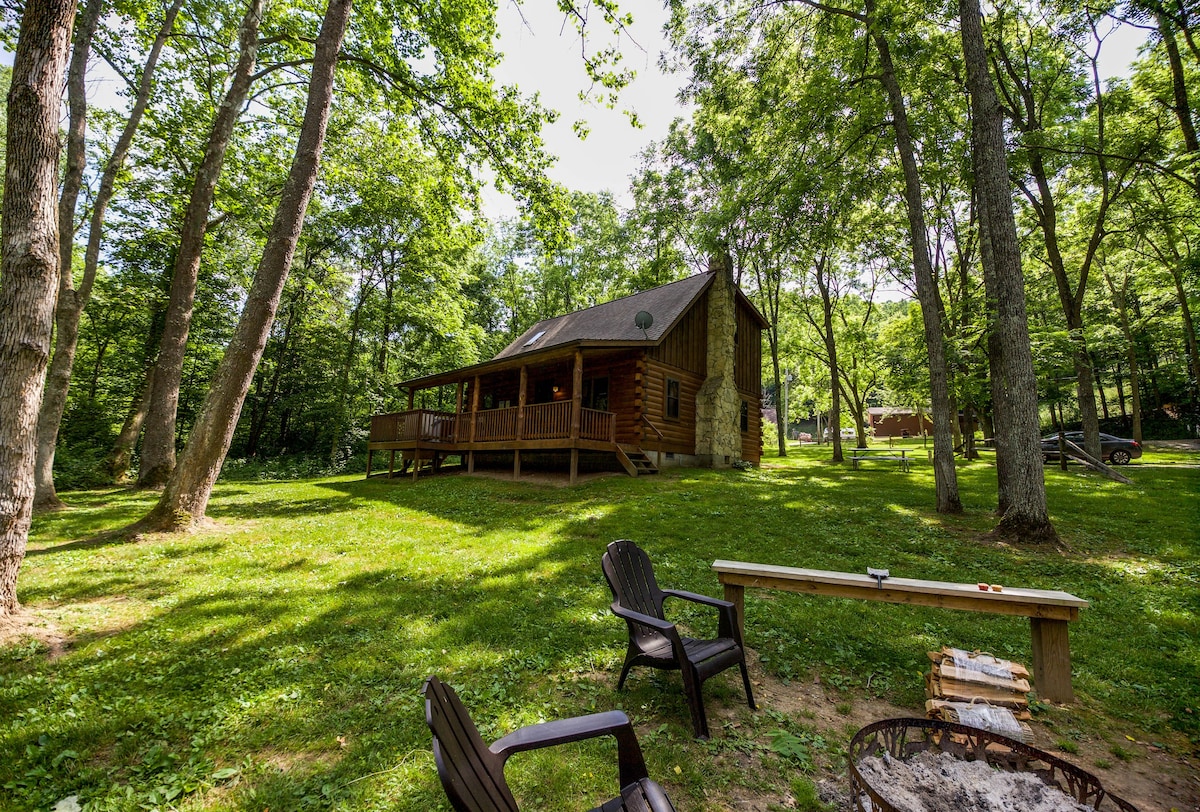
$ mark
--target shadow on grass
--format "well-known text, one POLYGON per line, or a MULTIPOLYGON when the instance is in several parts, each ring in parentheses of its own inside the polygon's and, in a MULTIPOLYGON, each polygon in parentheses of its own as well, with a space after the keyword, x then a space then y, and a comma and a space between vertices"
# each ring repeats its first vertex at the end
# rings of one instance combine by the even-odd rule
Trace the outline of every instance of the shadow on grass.
MULTIPOLYGON (((419 687, 434 672, 456 686, 488 739, 533 721, 621 707, 644 729, 667 731, 647 754, 656 775, 705 757, 692 740, 678 676, 636 669, 622 694, 613 689, 625 642, 625 625, 612 616, 598 561, 609 540, 630 537, 649 550, 662 585, 720 595, 711 560, 723 558, 853 571, 879 565, 909 577, 1067 589, 1094 602, 1071 631, 1078 683, 1110 714, 1198 732, 1182 708, 1197 706, 1200 690, 1179 664, 1197 661, 1200 610, 1194 530, 1186 562, 1175 567, 1124 565, 1130 544, 1153 552, 1169 548, 1145 517, 1107 515, 1104 534, 1091 529, 1104 502, 1130 498, 1129 492, 1075 494, 1078 481, 1050 479, 1051 502, 1064 505, 1061 529, 1087 528, 1069 556, 976 541, 993 520, 994 470, 983 465, 960 469, 967 514, 943 518, 932 513, 932 475, 808 466, 746 473, 680 470, 656 478, 599 480, 569 490, 462 477, 421 481, 341 479, 297 485, 296 498, 266 498, 273 486, 220 493, 213 516, 261 520, 243 540, 161 537, 123 548, 53 546, 97 553, 43 563, 22 592, 26 603, 86 601, 108 594, 144 600, 146 617, 107 634, 84 631, 68 655, 52 661, 24 654, 1 660, 0 749, 18 755, 0 768, 0 806, 44 810, 69 793, 99 799, 129 790, 142 799, 173 776, 204 786, 218 767, 237 765, 243 780, 221 792, 223 808, 432 808, 445 803, 432 767, 419 687)), ((886 695, 899 702, 919 703, 925 651, 949 643, 1029 661, 1029 634, 1026 620, 749 590, 747 640, 765 669, 787 680, 818 674, 831 690, 886 695)), ((567 790, 548 788, 545 805, 608 791, 610 754, 580 756, 567 790)), ((1161 499, 1165 489, 1195 488, 1200 476, 1173 471, 1147 478, 1144 500, 1161 499)), ((709 708, 741 706, 736 672, 706 684, 709 708)), ((711 615, 672 604, 667 609, 701 635, 714 631, 711 615)), ((679 796, 701 803, 704 788, 682 785, 679 796)))

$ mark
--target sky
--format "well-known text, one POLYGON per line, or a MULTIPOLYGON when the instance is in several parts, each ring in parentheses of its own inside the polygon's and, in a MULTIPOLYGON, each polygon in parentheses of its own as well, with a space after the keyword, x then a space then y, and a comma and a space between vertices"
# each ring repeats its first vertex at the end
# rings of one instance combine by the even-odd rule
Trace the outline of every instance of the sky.
MULTIPOLYGON (((505 57, 495 74, 498 84, 517 85, 527 95, 537 91, 543 104, 561 112, 559 120, 545 129, 543 135, 550 152, 560 157, 549 175, 569 188, 582 191, 612 191, 620 204, 629 205, 629 178, 639 168, 638 154, 653 141, 665 139, 672 121, 685 113, 676 96, 687 76, 663 73, 658 67, 658 57, 667 47, 662 31, 668 15, 661 3, 645 0, 629 6, 635 14, 629 37, 621 42, 622 65, 637 72, 633 82, 621 92, 618 109, 580 101, 577 95, 590 87, 580 56, 580 42, 575 29, 551 0, 527 0, 519 9, 512 1, 500 3, 498 48, 505 57), (582 141, 571 126, 578 120, 586 121, 591 131, 582 141), (633 109, 643 126, 634 128, 622 110, 633 109)), ((512 201, 491 193, 485 201, 490 213, 515 214, 512 201)))

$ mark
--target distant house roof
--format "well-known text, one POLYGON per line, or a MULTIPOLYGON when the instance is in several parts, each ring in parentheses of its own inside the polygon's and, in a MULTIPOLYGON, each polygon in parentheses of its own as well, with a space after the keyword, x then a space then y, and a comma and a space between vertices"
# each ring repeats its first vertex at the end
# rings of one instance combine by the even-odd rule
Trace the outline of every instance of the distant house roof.
POLYGON ((495 359, 509 358, 525 352, 536 351, 580 341, 610 341, 624 343, 657 343, 711 283, 713 275, 705 273, 691 276, 675 282, 588 308, 538 322, 496 355, 495 359), (643 310, 653 316, 653 324, 643 332, 635 323, 635 315, 643 310))
MULTIPOLYGON (((879 417, 900 416, 912 415, 917 414, 915 410, 909 407, 888 407, 868 407, 866 412, 870 415, 879 417)), ((929 410, 925 410, 926 415, 929 410)))

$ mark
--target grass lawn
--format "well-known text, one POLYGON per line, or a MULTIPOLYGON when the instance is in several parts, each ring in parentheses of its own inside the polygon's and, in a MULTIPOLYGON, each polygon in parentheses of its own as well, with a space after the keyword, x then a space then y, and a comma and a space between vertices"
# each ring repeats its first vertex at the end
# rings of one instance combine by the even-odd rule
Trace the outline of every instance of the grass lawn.
MULTIPOLYGON (((931 511, 933 475, 922 451, 909 475, 877 462, 856 471, 826 462, 827 448, 805 447, 750 472, 679 470, 640 479, 614 477, 561 488, 459 476, 362 480, 361 475, 295 482, 229 482, 219 485, 210 506, 213 528, 186 536, 151 536, 134 543, 80 543, 141 516, 155 497, 119 489, 65 494, 72 510, 37 518, 19 584, 20 599, 43 630, 0 644, 0 810, 46 810, 72 794, 89 810, 429 810, 448 807, 435 773, 419 688, 431 672, 456 687, 489 741, 523 724, 612 708, 624 708, 635 721, 650 768, 681 811, 732 807, 820 809, 810 782, 845 772, 844 751, 861 709, 881 700, 918 711, 927 651, 948 643, 1030 663, 1028 622, 1017 618, 747 590, 747 641, 762 694, 758 713, 746 709, 736 668, 705 686, 713 741, 694 742, 677 675, 635 669, 623 693, 613 690, 625 646, 625 625, 612 616, 598 560, 609 540, 632 537, 652 554, 661 584, 719 596, 710 564, 717 557, 856 572, 880 565, 904 577, 1062 589, 1093 602, 1071 630, 1076 707, 1037 707, 1036 724, 1065 756, 1102 777, 1162 758, 1195 759, 1200 748, 1200 470, 1178 452, 1154 467, 1155 451, 1124 469, 1136 483, 1127 487, 1081 470, 1045 468, 1051 511, 1067 552, 997 546, 983 536, 994 522, 995 474, 989 459, 959 467, 966 514, 942 518, 931 511), (845 720, 832 726, 802 702, 781 700, 817 689, 845 720)), ((607 740, 517 756, 509 763, 509 779, 529 809, 586 809, 616 793, 615 747, 607 740)), ((690 610, 679 617, 700 633, 712 633, 710 616, 690 610)))

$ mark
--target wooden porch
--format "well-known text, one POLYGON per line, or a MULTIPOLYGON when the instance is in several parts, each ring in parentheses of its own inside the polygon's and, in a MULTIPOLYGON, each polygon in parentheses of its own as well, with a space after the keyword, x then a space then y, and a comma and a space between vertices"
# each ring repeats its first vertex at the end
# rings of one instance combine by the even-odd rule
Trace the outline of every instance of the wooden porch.
POLYGON ((609 405, 610 391, 616 394, 620 403, 632 406, 637 395, 630 383, 637 369, 631 360, 619 367, 628 352, 604 350, 589 355, 589 376, 585 376, 583 350, 572 347, 565 352, 542 353, 535 365, 525 358, 489 362, 470 369, 434 375, 401 384, 408 392, 408 410, 372 416, 368 443, 367 477, 371 475, 375 452, 388 452, 388 476, 396 471, 396 452, 400 452, 402 472, 412 465, 414 479, 423 463, 437 469, 448 456, 460 456, 468 473, 474 473, 477 464, 494 467, 498 456, 512 454, 513 478, 520 478, 523 452, 528 452, 530 466, 551 458, 561 460, 553 465, 569 466, 571 483, 577 481, 582 451, 584 467, 616 463, 629 474, 656 473, 658 469, 641 448, 642 433, 624 405, 609 405), (437 390, 439 408, 415 408, 415 393, 437 390), (440 404, 447 388, 452 388, 450 410, 440 404))
POLYGON ((578 465, 577 455, 580 450, 612 452, 628 472, 635 474, 646 469, 637 462, 641 450, 616 443, 616 413, 578 406, 578 421, 572 420, 572 401, 555 402, 461 413, 421 409, 373 416, 368 441, 367 477, 371 475, 375 452, 389 452, 388 475, 394 474, 396 451, 400 452, 404 469, 411 463, 414 479, 423 460, 436 469, 449 456, 462 455, 468 473, 474 472, 474 452, 514 451, 514 477, 520 476, 520 451, 545 450, 570 450, 572 482, 577 477, 578 465))

